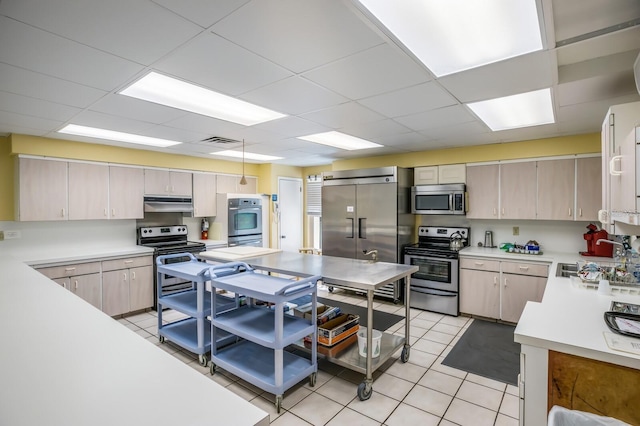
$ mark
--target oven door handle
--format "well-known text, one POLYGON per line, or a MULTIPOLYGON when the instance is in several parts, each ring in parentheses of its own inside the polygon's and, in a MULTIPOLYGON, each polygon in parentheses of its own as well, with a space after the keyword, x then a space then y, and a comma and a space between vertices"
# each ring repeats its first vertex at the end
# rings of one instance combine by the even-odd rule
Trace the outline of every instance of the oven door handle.
POLYGON ((434 289, 429 289, 417 288, 413 286, 411 286, 411 291, 412 291, 423 294, 430 295, 446 297, 457 297, 459 293, 455 292, 449 292, 441 291, 434 289))
POLYGON ((156 264, 159 265, 164 265, 164 260, 173 258, 189 256, 190 260, 195 261, 197 260, 193 254, 191 253, 185 252, 181 252, 183 253, 180 253, 165 255, 158 256, 156 259, 156 264))

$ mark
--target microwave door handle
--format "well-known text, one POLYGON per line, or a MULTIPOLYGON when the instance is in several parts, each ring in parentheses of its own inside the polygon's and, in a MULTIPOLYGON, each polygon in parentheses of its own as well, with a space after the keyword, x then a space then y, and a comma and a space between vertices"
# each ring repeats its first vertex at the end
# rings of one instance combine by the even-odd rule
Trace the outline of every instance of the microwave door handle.
POLYGON ((452 212, 454 211, 454 195, 455 194, 451 193, 449 195, 449 211, 452 212))
POLYGON ((348 224, 347 227, 347 234, 351 234, 346 237, 346 238, 350 238, 353 239, 354 237, 354 219, 352 218, 346 218, 348 222, 349 220, 350 222, 350 228, 348 224))
POLYGON ((366 239, 366 218, 359 218, 358 221, 358 228, 359 238, 364 239, 366 239))

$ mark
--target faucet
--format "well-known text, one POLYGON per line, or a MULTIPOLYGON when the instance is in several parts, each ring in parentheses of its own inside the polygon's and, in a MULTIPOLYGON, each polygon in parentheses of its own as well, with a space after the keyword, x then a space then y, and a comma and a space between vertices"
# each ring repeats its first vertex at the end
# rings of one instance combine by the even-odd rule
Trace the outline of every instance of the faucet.
POLYGON ((606 239, 599 239, 596 241, 596 245, 600 245, 602 241, 603 242, 608 243, 616 246, 615 248, 615 252, 614 256, 617 257, 624 257, 626 254, 626 250, 624 244, 623 244, 619 242, 606 239))
POLYGON ((377 249, 373 249, 371 250, 363 250, 364 255, 372 255, 372 259, 371 260, 372 262, 376 262, 377 260, 378 251, 377 249))

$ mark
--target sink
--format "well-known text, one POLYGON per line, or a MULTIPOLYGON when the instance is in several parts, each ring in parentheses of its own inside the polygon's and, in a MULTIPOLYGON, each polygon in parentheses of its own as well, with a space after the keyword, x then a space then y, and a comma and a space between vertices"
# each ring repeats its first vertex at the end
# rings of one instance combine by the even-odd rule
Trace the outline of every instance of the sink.
POLYGON ((556 277, 562 277, 569 278, 573 276, 577 276, 578 267, 576 263, 558 263, 558 264, 556 272, 556 277))

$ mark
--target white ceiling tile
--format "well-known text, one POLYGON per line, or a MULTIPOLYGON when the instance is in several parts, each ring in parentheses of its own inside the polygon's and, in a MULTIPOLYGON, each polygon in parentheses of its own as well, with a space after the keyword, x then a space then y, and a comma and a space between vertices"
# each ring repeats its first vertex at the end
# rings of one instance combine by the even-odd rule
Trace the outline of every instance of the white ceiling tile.
POLYGON ((247 3, 250 0, 228 0, 222 1, 200 0, 182 0, 178 1, 172 0, 153 0, 154 2, 163 6, 177 14, 184 17, 189 20, 196 23, 202 27, 208 27, 247 3))
POLYGON ((80 2, 73 0, 3 0, 0 6, 0 12, 17 20, 71 40, 79 40, 85 45, 134 61, 140 64, 149 65, 201 32, 202 28, 150 1, 110 0, 84 0, 80 2))
POLYGON ((382 39, 370 29, 341 1, 287 0, 278 1, 253 1, 241 8, 212 27, 214 33, 242 46, 295 72, 302 72, 341 58, 381 43, 382 39))
MULTIPOLYGON (((594 58, 603 57, 618 53, 640 49, 640 27, 636 27, 612 33, 565 46, 556 49, 558 61, 558 65, 564 65, 581 62, 594 58)), ((639 14, 636 18, 640 18, 639 14)))
POLYGON ((145 136, 154 137, 177 141, 186 143, 193 142, 197 143, 210 136, 208 134, 170 127, 158 125, 141 129, 140 134, 145 136))
POLYGON ((38 135, 60 128, 63 122, 37 117, 0 110, 0 125, 6 132, 13 133, 21 133, 19 129, 29 129, 30 131, 24 133, 28 134, 34 134, 30 132, 35 130, 38 135))
POLYGON ((163 123, 166 126, 195 131, 212 135, 220 136, 226 133, 244 130, 245 126, 197 114, 190 113, 173 120, 163 123))
POLYGON ((529 54, 440 78, 439 83, 461 102, 465 103, 496 98, 551 87, 557 80, 557 68, 553 52, 542 51, 529 54))
POLYGON ((180 49, 172 53, 154 65, 156 69, 196 84, 233 96, 240 94, 291 76, 291 72, 253 53, 214 34, 205 33, 186 44, 180 49))
POLYGON ((317 123, 293 116, 288 116, 283 118, 262 123, 253 126, 254 128, 267 130, 273 132, 278 133, 286 137, 294 137, 329 131, 330 129, 317 123))
POLYGON ((396 121, 413 130, 419 131, 434 128, 464 123, 474 121, 475 117, 462 105, 455 105, 422 113, 401 117, 395 118, 396 121))
POLYGON ((105 95, 107 92, 31 71, 0 63, 0 90, 57 103, 81 108, 85 108, 105 95))
POLYGON ((142 70, 141 66, 120 58, 26 25, 5 17, 0 16, 0 40, 3 40, 0 50, 0 62, 9 63, 16 66, 103 90, 111 91, 120 85, 124 79, 129 79, 142 70))
POLYGON ((6 92, 0 91, 0 110, 9 112, 48 119, 63 122, 68 120, 81 111, 81 109, 55 103, 27 97, 6 92))
POLYGON ((300 77, 291 77, 258 89, 242 95, 241 98, 245 100, 277 111, 283 113, 296 115, 318 110, 343 103, 348 102, 348 99, 307 80, 300 77))
POLYGON ((437 82, 428 82, 360 100, 358 102, 375 111, 389 117, 396 117, 414 114, 447 106, 455 105, 458 101, 446 91, 437 82))
POLYGON ((159 124, 179 118, 187 114, 185 111, 180 110, 122 95, 118 94, 110 94, 97 102, 88 109, 91 111, 99 112, 111 115, 119 116, 151 123, 159 124))
POLYGON ((139 133, 144 129, 149 127, 149 123, 143 122, 137 120, 111 115, 93 111, 84 111, 74 117, 71 124, 100 128, 128 133, 139 133))
POLYGON ((370 110, 354 102, 350 102, 330 108, 302 115, 301 117, 317 122, 321 124, 335 129, 344 127, 355 124, 362 123, 371 122, 383 119, 381 115, 370 110))
POLYGON ((411 131, 409 128, 400 124, 396 121, 389 119, 366 123, 359 123, 348 125, 343 128, 337 129, 341 132, 367 140, 380 143, 380 140, 386 136, 407 133, 411 131))
POLYGON ((633 71, 630 69, 625 71, 587 79, 575 81, 569 83, 557 85, 556 93, 556 101, 559 106, 562 106, 606 99, 613 97, 617 97, 637 93, 633 76, 633 71))
POLYGON ((407 56, 401 53, 398 49, 386 44, 382 44, 377 46, 315 69, 305 73, 305 77, 319 84, 354 100, 372 96, 425 82, 431 79, 426 69, 407 56))

